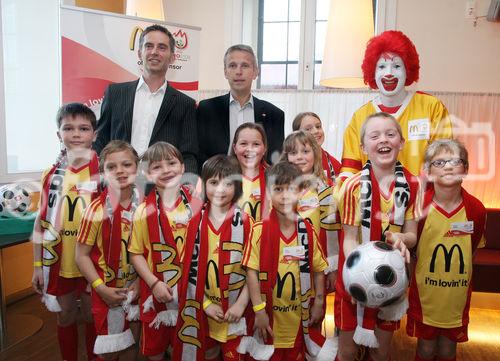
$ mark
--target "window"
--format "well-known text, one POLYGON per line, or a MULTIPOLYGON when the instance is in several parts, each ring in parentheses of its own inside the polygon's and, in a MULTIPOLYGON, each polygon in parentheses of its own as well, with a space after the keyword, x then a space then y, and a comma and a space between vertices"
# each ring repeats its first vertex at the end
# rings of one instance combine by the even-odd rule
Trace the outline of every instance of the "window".
POLYGON ((282 89, 311 88, 313 83, 319 84, 319 77, 328 17, 330 0, 259 0, 258 45, 258 60, 260 68, 260 76, 258 82, 258 87, 264 89, 282 89))
POLYGON ((321 67, 323 56, 325 39, 326 39, 327 26, 329 11, 330 0, 316 0, 316 6, 314 28, 314 66, 313 81, 314 87, 320 87, 319 83, 321 74, 321 67))
POLYGON ((0 51, 0 97, 4 104, 0 104, 0 176, 1 182, 8 182, 16 179, 36 177, 39 171, 52 163, 59 152, 59 144, 56 134, 55 115, 60 103, 59 46, 58 20, 59 0, 44 1, 32 0, 19 1, 13 0, 1 0, 0 5, 1 20, 0 51))
MULTIPOLYGON (((263 89, 305 89, 322 88, 319 84, 330 5, 330 0, 259 0, 259 7, 257 49, 260 72, 257 87, 263 89)), ((374 9, 376 9, 377 0, 373 0, 374 9)))
POLYGON ((259 0, 259 27, 258 58, 260 69, 259 88, 297 88, 298 82, 298 70, 300 35, 301 13, 301 0, 259 0))

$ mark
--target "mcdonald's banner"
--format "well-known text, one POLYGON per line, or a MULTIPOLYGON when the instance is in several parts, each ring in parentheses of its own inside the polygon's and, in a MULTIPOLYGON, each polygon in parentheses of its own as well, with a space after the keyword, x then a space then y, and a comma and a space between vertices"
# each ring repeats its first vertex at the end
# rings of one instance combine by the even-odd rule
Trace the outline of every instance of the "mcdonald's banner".
POLYGON ((103 95, 106 88, 110 83, 124 82, 137 79, 142 74, 137 53, 140 35, 144 28, 155 23, 163 25, 174 35, 176 46, 175 53, 176 59, 167 72, 167 79, 172 86, 197 100, 199 72, 198 60, 200 40, 200 28, 121 15, 69 6, 61 6, 60 20, 62 72, 62 102, 80 102, 87 105, 99 116, 103 95))

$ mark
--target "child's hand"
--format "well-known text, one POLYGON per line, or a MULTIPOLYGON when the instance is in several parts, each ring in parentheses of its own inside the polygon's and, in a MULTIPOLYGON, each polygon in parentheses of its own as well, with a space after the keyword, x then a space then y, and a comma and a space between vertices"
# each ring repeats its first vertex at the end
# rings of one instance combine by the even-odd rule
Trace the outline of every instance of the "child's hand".
POLYGON ((255 317, 254 328, 257 329, 265 343, 267 340, 267 335, 268 333, 272 339, 274 337, 273 332, 269 324, 269 318, 265 310, 266 309, 264 309, 255 313, 255 317))
POLYGON ((172 289, 164 282, 160 281, 155 284, 154 284, 152 289, 152 293, 156 300, 162 303, 167 303, 173 300, 173 293, 172 289))
POLYGON ((224 314, 222 309, 219 305, 212 303, 204 310, 207 316, 211 318, 220 323, 224 321, 224 314))
POLYGON ((103 300, 109 307, 116 307, 121 305, 124 300, 126 300, 127 288, 117 288, 109 287, 104 284, 101 284, 95 288, 95 290, 103 300))
POLYGON ((400 250, 401 255, 405 260, 406 263, 410 263, 410 254, 404 242, 404 235, 401 233, 387 231, 386 233, 385 231, 385 240, 395 248, 400 250))
POLYGON ((335 291, 335 288, 338 271, 336 270, 326 274, 326 293, 330 293, 335 291))
POLYGON ((44 286, 44 282, 43 275, 42 267, 35 267, 33 272, 32 281, 32 286, 35 291, 39 294, 42 295, 44 286))
POLYGON ((322 321, 324 317, 323 301, 318 300, 320 299, 315 299, 310 311, 310 326, 322 321))
POLYGON ((245 309, 245 307, 241 304, 237 302, 234 303, 236 304, 234 304, 230 307, 229 308, 224 316, 224 321, 231 323, 235 323, 239 321, 242 316, 245 309))
POLYGON ((139 297, 140 289, 140 285, 139 278, 138 278, 128 287, 129 292, 132 292, 133 296, 131 300, 131 302, 135 302, 139 297))

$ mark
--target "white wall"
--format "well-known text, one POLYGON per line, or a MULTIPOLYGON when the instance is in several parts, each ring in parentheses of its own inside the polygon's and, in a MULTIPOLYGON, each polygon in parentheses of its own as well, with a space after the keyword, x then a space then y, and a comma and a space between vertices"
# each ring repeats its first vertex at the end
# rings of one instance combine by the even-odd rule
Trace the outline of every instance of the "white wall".
MULTIPOLYGON (((227 7, 225 0, 211 0, 207 1, 191 0, 164 0, 165 8, 165 21, 201 27, 200 52, 200 75, 199 84, 200 90, 209 89, 225 89, 229 87, 223 73, 223 58, 226 48, 226 37, 232 34, 225 32, 227 7)), ((233 16, 227 16, 228 22, 233 19, 233 16)))
MULTIPOLYGON (((500 92, 500 23, 487 22, 485 18, 479 19, 476 27, 473 26, 473 20, 465 18, 466 0, 399 0, 397 4, 397 11, 396 28, 406 33, 415 44, 420 56, 421 74, 418 89, 433 91, 484 92, 500 92)), ((477 10, 477 16, 486 15, 491 0, 476 0, 477 10)))

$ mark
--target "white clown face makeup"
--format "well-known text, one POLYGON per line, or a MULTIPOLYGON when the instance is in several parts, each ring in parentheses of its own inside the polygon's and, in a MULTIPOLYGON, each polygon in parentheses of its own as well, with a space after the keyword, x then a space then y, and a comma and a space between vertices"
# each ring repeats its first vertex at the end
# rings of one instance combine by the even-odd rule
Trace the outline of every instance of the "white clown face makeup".
POLYGON ((376 84, 379 90, 384 96, 391 97, 400 93, 404 88, 406 80, 406 71, 404 63, 401 57, 393 53, 383 53, 377 62, 375 72, 375 78, 376 84))

